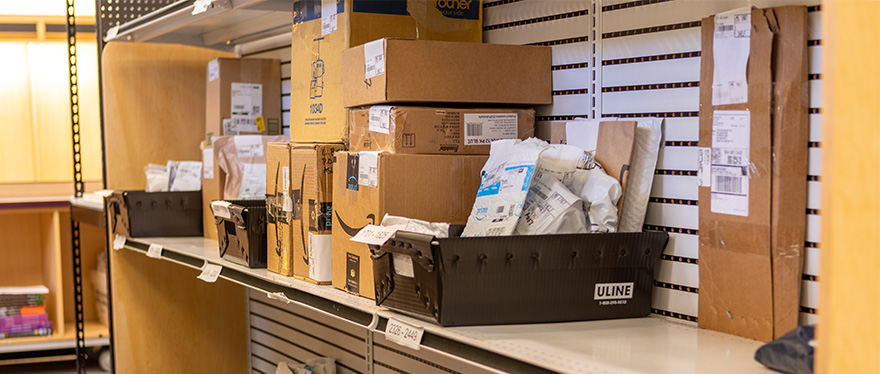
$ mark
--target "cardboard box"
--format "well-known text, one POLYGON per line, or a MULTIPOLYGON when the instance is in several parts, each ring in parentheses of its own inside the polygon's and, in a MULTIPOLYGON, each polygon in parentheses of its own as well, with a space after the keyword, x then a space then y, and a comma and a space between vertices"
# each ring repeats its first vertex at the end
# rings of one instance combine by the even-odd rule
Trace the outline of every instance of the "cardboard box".
POLYGON ((322 0, 296 0, 293 4, 294 23, 292 35, 290 136, 293 142, 334 143, 344 142, 348 135, 348 116, 343 108, 342 89, 343 74, 342 63, 342 50, 384 37, 394 37, 471 42, 482 42, 482 8, 479 0, 439 1, 433 0, 380 1, 368 0, 336 0, 336 7, 321 8, 322 0))
POLYGON ((290 174, 291 156, 289 143, 268 143, 267 151, 266 194, 267 216, 267 269, 272 272, 287 276, 294 276, 294 269, 292 251, 292 216, 294 208, 291 192, 290 174))
POLYGON ((709 153, 702 158, 699 190, 700 278, 699 326, 763 341, 769 341, 796 327, 798 321, 800 277, 802 264, 806 191, 807 99, 806 8, 800 6, 751 11, 752 25, 747 75, 748 99, 746 103, 712 106, 714 16, 702 20, 701 104, 699 146, 709 153), (733 176, 726 171, 731 168, 717 163, 719 156, 728 163, 743 162, 729 154, 716 144, 739 138, 747 151, 747 165, 732 167, 740 173, 733 176), (731 125, 743 121, 748 118, 747 137, 738 135, 731 125), (747 110, 749 115, 717 113, 718 110, 747 110))
POLYGON ((373 277, 373 268, 368 245, 348 240, 367 224, 380 224, 385 214, 462 225, 466 224, 480 185, 480 172, 489 156, 479 155, 418 155, 365 152, 357 153, 340 152, 336 154, 333 198, 335 210, 333 225, 333 285, 337 288, 371 298, 375 297, 373 277))
POLYGON ((258 59, 218 58, 208 63, 207 71, 208 77, 206 91, 206 138, 210 140, 212 136, 248 134, 277 135, 282 134, 281 121, 281 84, 280 59, 258 59), (262 131, 254 119, 260 115, 263 119, 262 131))
POLYGON ((296 278, 319 284, 330 284, 332 267, 331 241, 333 206, 333 159, 336 152, 345 150, 343 144, 294 144, 290 149, 291 171, 291 186, 294 205, 292 221, 293 270, 296 278))
POLYGON ((350 148, 352 152, 378 150, 394 153, 423 154, 489 154, 490 144, 493 140, 508 139, 525 139, 533 136, 535 112, 531 109, 488 109, 467 109, 397 106, 374 106, 351 110, 350 148))
POLYGON ((443 326, 484 325, 559 322, 602 319, 643 317, 650 314, 656 267, 668 240, 668 233, 662 232, 510 236, 470 238, 453 237, 437 239, 430 235, 399 231, 382 246, 370 246, 376 258, 373 262, 378 305, 433 319, 443 326), (603 256, 599 254, 602 248, 614 248, 603 256))
POLYGON ((343 51, 343 104, 347 107, 353 107, 396 102, 540 105, 552 103, 551 47, 449 42, 399 39, 383 39, 343 51))

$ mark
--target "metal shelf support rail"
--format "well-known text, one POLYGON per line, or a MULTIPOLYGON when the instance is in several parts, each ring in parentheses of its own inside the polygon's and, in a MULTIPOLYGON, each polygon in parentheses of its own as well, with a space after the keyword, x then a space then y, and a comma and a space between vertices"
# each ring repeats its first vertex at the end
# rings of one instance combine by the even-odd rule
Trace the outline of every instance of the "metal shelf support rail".
MULTIPOLYGON (((81 156, 81 140, 79 114, 79 105, 77 63, 75 13, 74 0, 66 0, 66 21, 68 52, 70 99, 72 138, 73 164, 75 197, 82 197, 84 192, 81 156)), ((81 251, 80 240, 80 223, 71 217, 71 225, 73 260, 75 317, 76 333, 76 361, 77 373, 86 374, 86 360, 84 322, 81 251)))

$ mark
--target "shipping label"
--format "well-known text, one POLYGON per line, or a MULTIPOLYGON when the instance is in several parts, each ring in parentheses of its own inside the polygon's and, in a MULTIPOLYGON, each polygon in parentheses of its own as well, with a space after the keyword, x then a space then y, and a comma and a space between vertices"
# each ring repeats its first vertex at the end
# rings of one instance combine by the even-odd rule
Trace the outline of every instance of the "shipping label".
POLYGON ((465 133, 465 145, 487 145, 494 141, 504 139, 516 139, 518 136, 518 119, 516 113, 464 113, 465 133))
POLYGON ((748 216, 749 195, 750 111, 714 111, 713 116, 711 162, 711 176, 701 178, 709 178, 711 193, 711 212, 716 213, 743 216, 748 216))
POLYGON ((385 73, 384 39, 380 39, 364 44, 365 64, 365 79, 369 79, 381 75, 385 73))
POLYGON ((389 134, 390 130, 390 122, 391 106, 374 106, 370 108, 369 117, 369 131, 378 133, 389 134))

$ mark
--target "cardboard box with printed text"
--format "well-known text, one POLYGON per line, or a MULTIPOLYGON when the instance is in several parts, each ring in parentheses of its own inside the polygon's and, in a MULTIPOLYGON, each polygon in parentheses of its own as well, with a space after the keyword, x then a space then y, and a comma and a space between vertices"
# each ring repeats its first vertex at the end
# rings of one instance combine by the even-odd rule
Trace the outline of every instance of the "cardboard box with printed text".
POLYGON ((385 214, 436 222, 465 225, 472 209, 480 183, 480 172, 489 156, 479 155, 418 155, 371 152, 340 152, 336 154, 334 179, 333 261, 332 284, 337 288, 371 298, 375 297, 373 275, 373 268, 368 245, 350 241, 351 237, 367 224, 380 224, 385 214))
POLYGON ((495 108, 465 109, 404 106, 374 106, 350 110, 350 150, 355 152, 377 150, 395 153, 422 154, 488 154, 491 141, 503 139, 525 139, 534 135, 534 109, 495 108))
POLYGON ((290 135, 293 142, 335 143, 344 141, 348 135, 348 117, 342 105, 342 83, 343 79, 342 50, 384 37, 393 37, 470 42, 480 43, 482 39, 482 8, 480 0, 408 0, 386 1, 362 0, 294 0, 293 5, 293 30, 292 34, 290 135), (322 3, 330 3, 336 6, 322 7, 322 3))
POLYGON ((333 159, 336 152, 345 150, 343 144, 306 144, 294 143, 290 149, 291 171, 291 187, 294 203, 292 222, 293 270, 296 278, 319 284, 329 284, 331 280, 331 242, 333 206, 333 159))

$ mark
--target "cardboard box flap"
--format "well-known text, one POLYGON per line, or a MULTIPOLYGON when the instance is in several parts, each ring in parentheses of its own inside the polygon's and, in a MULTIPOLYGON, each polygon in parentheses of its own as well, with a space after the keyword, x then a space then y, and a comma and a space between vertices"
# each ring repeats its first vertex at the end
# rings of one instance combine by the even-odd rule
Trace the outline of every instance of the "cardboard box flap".
POLYGON ((603 167, 606 173, 618 180, 621 184, 622 192, 621 197, 618 203, 618 207, 622 206, 626 190, 628 172, 631 162, 635 137, 636 121, 604 121, 600 123, 595 158, 603 167))

